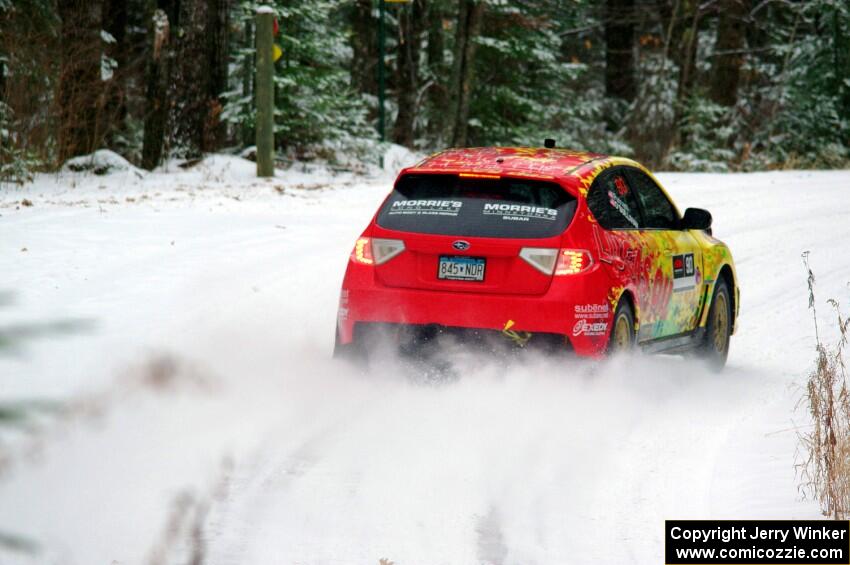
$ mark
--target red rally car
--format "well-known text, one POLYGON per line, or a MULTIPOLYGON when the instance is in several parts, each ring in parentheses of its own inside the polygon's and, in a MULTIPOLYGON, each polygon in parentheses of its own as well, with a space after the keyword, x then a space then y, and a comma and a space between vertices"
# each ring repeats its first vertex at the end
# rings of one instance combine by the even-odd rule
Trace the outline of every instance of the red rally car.
POLYGON ((379 331, 400 342, 456 330, 505 336, 522 346, 542 336, 584 356, 597 357, 638 345, 647 351, 696 352, 717 368, 724 366, 738 314, 739 294, 733 259, 727 246, 711 236, 711 214, 691 207, 681 215, 655 177, 641 165, 629 159, 553 148, 473 148, 442 151, 401 172, 393 189, 354 246, 344 278, 339 305, 335 354, 369 346, 369 336, 379 331))

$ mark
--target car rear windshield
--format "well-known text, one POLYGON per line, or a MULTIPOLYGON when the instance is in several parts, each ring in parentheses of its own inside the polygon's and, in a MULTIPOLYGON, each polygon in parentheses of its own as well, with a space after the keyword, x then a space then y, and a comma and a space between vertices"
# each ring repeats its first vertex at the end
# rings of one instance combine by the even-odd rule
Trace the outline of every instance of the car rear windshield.
POLYGON ((528 180, 512 179, 463 178, 453 175, 407 175, 400 180, 380 211, 377 218, 378 225, 387 229, 432 234, 508 238, 539 238, 550 237, 563 232, 571 220, 576 208, 576 199, 555 183, 528 180))

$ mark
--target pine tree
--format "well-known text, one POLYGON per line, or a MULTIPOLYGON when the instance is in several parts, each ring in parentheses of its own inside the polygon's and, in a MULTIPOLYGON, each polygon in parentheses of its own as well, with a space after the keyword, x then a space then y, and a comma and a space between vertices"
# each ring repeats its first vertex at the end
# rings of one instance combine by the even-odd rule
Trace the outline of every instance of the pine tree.
MULTIPOLYGON (((300 156, 320 154, 331 157, 340 148, 355 150, 360 145, 375 139, 374 130, 367 121, 367 109, 363 100, 352 92, 349 54, 343 23, 345 11, 338 3, 327 0, 316 0, 308 4, 287 0, 278 0, 274 5, 280 31, 276 41, 284 53, 276 64, 275 85, 275 135, 277 148, 300 156)), ((223 117, 228 123, 239 128, 250 127, 253 119, 252 99, 246 95, 244 82, 233 76, 229 90, 224 97, 226 101, 223 117)), ((233 9, 234 24, 243 30, 252 23, 258 2, 243 1, 233 9)), ((233 60, 244 61, 246 54, 254 53, 254 46, 243 43, 232 46, 231 53, 233 60)))

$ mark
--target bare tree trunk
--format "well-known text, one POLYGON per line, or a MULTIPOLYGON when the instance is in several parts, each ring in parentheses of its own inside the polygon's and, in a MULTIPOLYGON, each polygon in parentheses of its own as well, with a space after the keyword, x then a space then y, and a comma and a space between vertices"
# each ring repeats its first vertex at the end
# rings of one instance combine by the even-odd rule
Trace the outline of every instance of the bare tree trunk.
POLYGON ((176 53, 174 70, 172 74, 171 87, 173 92, 172 103, 174 150, 177 155, 187 158, 198 158, 203 154, 209 107, 208 95, 210 80, 213 71, 210 67, 208 43, 209 34, 216 32, 206 29, 210 18, 208 16, 212 2, 208 0, 176 0, 179 6, 179 32, 176 39, 172 30, 176 53))
POLYGON ((427 60, 429 67, 434 68, 440 67, 445 63, 444 51, 445 47, 443 25, 443 19, 444 15, 441 0, 431 0, 427 6, 427 60))
POLYGON ((682 128, 686 107, 693 90, 696 79, 696 57, 698 42, 699 27, 702 14, 698 0, 683 0, 682 16, 684 24, 680 36, 677 56, 676 58, 679 65, 679 75, 676 98, 674 123, 678 129, 677 133, 681 143, 685 142, 687 137, 682 128))
MULTIPOLYGON (((4 103, 6 99, 6 89, 7 65, 8 55, 6 51, 6 41, 0 40, 0 103, 4 103)), ((7 21, 8 15, 7 11, 3 10, 0 10, 0 33, 8 25, 7 21)))
MULTIPOLYGON (((244 98, 250 101, 250 108, 256 107, 255 101, 254 82, 255 56, 249 51, 243 56, 242 65, 242 93, 244 98)), ((241 130, 241 141, 244 146, 249 146, 255 144, 255 131, 253 126, 247 119, 243 124, 241 130)), ((250 20, 245 23, 243 40, 242 45, 246 47, 254 45, 254 38, 253 25, 250 20)))
POLYGON ((607 0, 604 21, 604 30, 606 47, 605 91, 607 97, 618 98, 630 102, 634 100, 636 94, 634 49, 635 41, 635 0, 607 0))
POLYGON ((58 155, 60 163, 73 156, 91 153, 100 143, 100 134, 98 127, 98 104, 102 92, 101 71, 100 3, 86 0, 58 0, 57 5, 58 14, 61 19, 62 56, 57 98, 59 109, 58 155))
POLYGON ((724 106, 734 106, 737 102, 737 94, 741 69, 744 59, 743 51, 745 44, 746 19, 749 15, 750 5, 750 0, 721 0, 719 7, 719 13, 717 37, 712 67, 712 77, 709 95, 712 100, 724 106))
POLYGON ((446 115, 445 110, 448 106, 448 92, 445 78, 447 74, 444 54, 445 44, 444 39, 442 2, 438 0, 433 0, 429 2, 427 18, 427 60, 429 73, 433 82, 428 91, 428 98, 431 110, 428 125, 428 138, 442 146, 446 123, 446 115))
POLYGON ((352 32, 351 42, 353 54, 351 75, 352 87, 359 92, 377 95, 377 75, 378 53, 376 31, 378 24, 372 13, 373 7, 373 0, 355 0, 352 16, 352 32))
POLYGON ((833 56, 835 71, 835 87, 839 97, 840 105, 843 110, 843 116, 850 116, 850 83, 847 82, 847 78, 850 77, 850 29, 848 31, 847 20, 840 17, 840 12, 836 6, 832 11, 833 52, 833 56))
POLYGON ((228 72, 228 32, 230 4, 229 0, 207 0, 206 47, 206 64, 208 69, 205 99, 206 112, 203 116, 202 130, 203 134, 201 150, 205 152, 215 151, 224 144, 225 127, 220 118, 223 107, 221 96, 227 88, 228 72))
POLYGON ((680 66, 677 93, 677 100, 681 102, 687 99, 691 92, 695 81, 696 71, 696 52, 698 41, 699 9, 695 1, 685 3, 691 4, 689 12, 686 12, 686 16, 690 21, 688 25, 684 28, 681 38, 679 61, 680 66))
POLYGON ((105 46, 105 54, 116 63, 112 76, 105 84, 105 97, 103 113, 107 146, 114 148, 117 136, 124 128, 124 123, 127 115, 126 96, 126 80, 128 72, 127 65, 128 59, 125 39, 128 17, 128 11, 127 0, 103 0, 102 28, 115 40, 105 46))
POLYGON ((6 72, 5 55, 0 48, 0 103, 4 103, 6 96, 6 72))
POLYGON ((480 0, 459 0, 459 7, 455 45, 455 59, 451 92, 452 96, 452 107, 453 125, 451 139, 451 145, 455 147, 465 146, 467 142, 470 97, 473 79, 475 48, 475 38, 478 36, 484 5, 480 0))
POLYGON ((156 7, 151 13, 149 27, 150 42, 146 75, 146 103, 142 158, 142 166, 146 169, 151 170, 158 166, 165 151, 167 127, 169 123, 170 105, 169 89, 174 48, 173 44, 177 34, 178 14, 178 0, 157 0, 156 7))
POLYGON ((422 36, 426 22, 425 14, 426 10, 426 0, 414 0, 411 6, 405 7, 399 17, 399 45, 397 58, 398 64, 398 112, 392 135, 394 142, 411 148, 414 143, 414 129, 417 112, 417 96, 419 85, 419 57, 422 45, 422 36))

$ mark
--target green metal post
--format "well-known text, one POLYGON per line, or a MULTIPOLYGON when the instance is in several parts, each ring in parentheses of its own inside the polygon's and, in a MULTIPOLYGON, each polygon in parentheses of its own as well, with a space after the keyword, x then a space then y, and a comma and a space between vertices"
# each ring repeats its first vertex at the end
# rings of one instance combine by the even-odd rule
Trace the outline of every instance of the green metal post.
POLYGON ((273 116, 274 85, 273 80, 273 24, 274 16, 272 8, 268 6, 262 6, 257 9, 256 18, 256 59, 257 63, 256 90, 256 123, 257 173, 258 177, 274 177, 274 163, 273 159, 274 147, 273 116))
POLYGON ((381 142, 385 141, 385 39, 385 0, 378 0, 379 4, 379 36, 378 40, 379 44, 378 81, 379 119, 379 133, 381 142))

